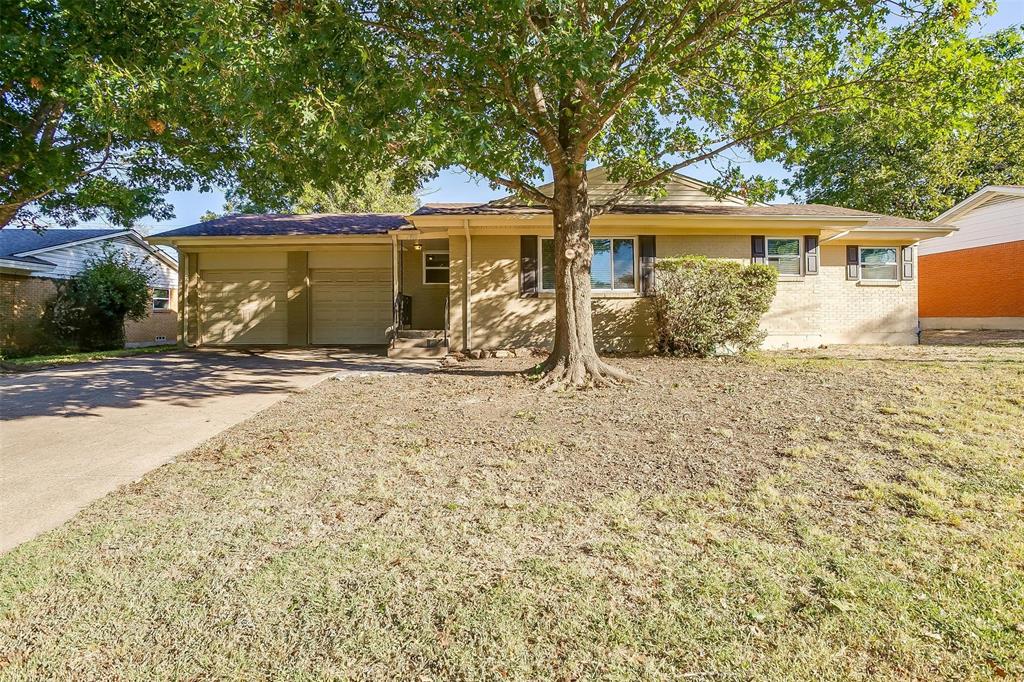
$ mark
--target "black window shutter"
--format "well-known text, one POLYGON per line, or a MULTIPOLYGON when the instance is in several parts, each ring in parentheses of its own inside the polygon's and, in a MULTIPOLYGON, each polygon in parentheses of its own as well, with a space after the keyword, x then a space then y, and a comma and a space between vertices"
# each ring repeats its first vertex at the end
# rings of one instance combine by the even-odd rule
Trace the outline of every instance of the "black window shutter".
POLYGON ((902 280, 913 280, 914 274, 913 246, 906 246, 901 247, 902 275, 902 280))
POLYGON ((525 297, 537 297, 538 239, 536 235, 521 235, 520 282, 520 294, 525 297))
POLYGON ((751 236, 751 259, 752 263, 766 264, 766 240, 765 236, 751 236))
POLYGON ((804 236, 805 258, 805 274, 810 275, 817 275, 819 270, 819 241, 817 236, 804 236))
POLYGON ((644 296, 648 296, 653 295, 655 283, 656 239, 655 235, 642 235, 638 237, 639 246, 640 280, 640 293, 644 296))
POLYGON ((859 247, 854 245, 845 247, 847 255, 846 259, 847 265, 847 280, 860 280, 859 253, 859 247))

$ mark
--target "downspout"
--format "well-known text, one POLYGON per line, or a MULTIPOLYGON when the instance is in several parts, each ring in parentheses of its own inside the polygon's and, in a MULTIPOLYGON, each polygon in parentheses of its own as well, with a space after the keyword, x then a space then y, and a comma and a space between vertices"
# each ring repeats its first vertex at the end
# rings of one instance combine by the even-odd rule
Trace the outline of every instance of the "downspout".
POLYGON ((472 245, 469 227, 469 218, 463 220, 464 231, 466 238, 466 270, 465 285, 466 289, 465 304, 465 343, 467 352, 472 350, 472 308, 471 304, 472 294, 472 245))
POLYGON ((397 234, 391 233, 392 245, 392 255, 393 291, 392 300, 393 310, 391 335, 393 340, 397 334, 399 323, 399 314, 397 310, 399 293, 401 288, 400 281, 399 265, 400 261, 399 256, 399 243, 397 234))

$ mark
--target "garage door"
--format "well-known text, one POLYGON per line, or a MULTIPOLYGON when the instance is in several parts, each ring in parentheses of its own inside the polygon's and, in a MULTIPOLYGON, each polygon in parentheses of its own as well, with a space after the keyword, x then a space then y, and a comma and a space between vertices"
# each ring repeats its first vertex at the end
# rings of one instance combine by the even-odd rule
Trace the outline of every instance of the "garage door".
POLYGON ((385 344, 386 332, 392 321, 392 286, 390 268, 319 268, 310 270, 311 288, 311 343, 331 345, 385 344))
POLYGON ((234 270, 219 269, 200 271, 200 316, 202 343, 214 345, 243 344, 283 344, 287 342, 287 282, 286 269, 234 270))

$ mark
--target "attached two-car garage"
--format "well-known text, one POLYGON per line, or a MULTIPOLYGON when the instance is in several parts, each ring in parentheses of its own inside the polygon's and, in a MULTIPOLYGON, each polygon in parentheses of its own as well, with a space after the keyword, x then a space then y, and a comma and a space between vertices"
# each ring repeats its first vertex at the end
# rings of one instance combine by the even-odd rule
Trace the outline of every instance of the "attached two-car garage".
POLYGON ((390 244, 364 244, 305 251, 223 250, 198 252, 195 258, 199 344, 207 345, 349 345, 384 344, 392 316, 392 270, 390 244))

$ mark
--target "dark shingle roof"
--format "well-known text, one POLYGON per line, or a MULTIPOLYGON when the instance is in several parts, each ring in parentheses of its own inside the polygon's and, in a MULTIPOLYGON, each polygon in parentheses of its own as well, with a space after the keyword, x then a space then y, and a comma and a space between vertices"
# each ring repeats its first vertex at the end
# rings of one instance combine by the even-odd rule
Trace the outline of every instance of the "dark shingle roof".
POLYGON ((256 215, 231 215, 181 228, 154 234, 154 238, 179 237, 283 236, 314 235, 384 235, 390 230, 410 226, 403 216, 398 214, 260 214, 256 215))
MULTIPOLYGON (((656 204, 631 205, 621 204, 612 209, 611 214, 688 215, 749 217, 800 217, 873 218, 870 222, 876 225, 894 227, 937 227, 932 223, 821 204, 734 205, 726 204, 692 204, 688 205, 656 204)), ((496 205, 492 203, 479 204, 426 204, 415 212, 414 216, 449 215, 525 215, 551 213, 546 207, 531 205, 496 205)))
POLYGON ((9 258, 17 254, 79 241, 82 240, 122 233, 125 230, 113 229, 67 229, 49 228, 40 233, 30 229, 18 228, 14 229, 8 228, 0 230, 0 257, 9 258))

